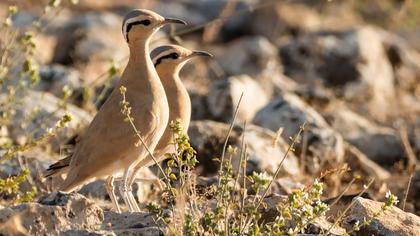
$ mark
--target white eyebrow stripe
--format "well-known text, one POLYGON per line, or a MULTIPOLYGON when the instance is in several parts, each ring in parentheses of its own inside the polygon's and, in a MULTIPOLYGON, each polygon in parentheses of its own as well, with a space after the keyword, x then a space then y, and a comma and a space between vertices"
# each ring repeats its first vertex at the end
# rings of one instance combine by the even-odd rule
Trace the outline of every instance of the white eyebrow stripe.
POLYGON ((143 15, 141 15, 139 16, 133 17, 128 19, 124 22, 123 29, 123 34, 126 41, 127 41, 127 25, 134 22, 143 20, 145 19, 143 15))
POLYGON ((164 51, 159 54, 152 59, 154 65, 157 61, 157 60, 165 56, 167 56, 173 53, 177 53, 178 52, 174 49, 171 49, 164 51))

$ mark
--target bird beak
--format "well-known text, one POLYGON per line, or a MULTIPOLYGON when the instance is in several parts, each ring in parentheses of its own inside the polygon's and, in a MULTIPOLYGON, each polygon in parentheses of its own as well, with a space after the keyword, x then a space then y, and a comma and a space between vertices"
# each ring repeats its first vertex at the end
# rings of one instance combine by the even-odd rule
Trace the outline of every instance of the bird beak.
POLYGON ((165 18, 163 22, 162 21, 162 25, 169 24, 181 24, 186 25, 188 24, 184 21, 179 19, 171 18, 165 18))
POLYGON ((202 57, 213 57, 213 55, 208 52, 204 51, 193 51, 190 55, 189 57, 191 57, 189 58, 199 56, 202 57))

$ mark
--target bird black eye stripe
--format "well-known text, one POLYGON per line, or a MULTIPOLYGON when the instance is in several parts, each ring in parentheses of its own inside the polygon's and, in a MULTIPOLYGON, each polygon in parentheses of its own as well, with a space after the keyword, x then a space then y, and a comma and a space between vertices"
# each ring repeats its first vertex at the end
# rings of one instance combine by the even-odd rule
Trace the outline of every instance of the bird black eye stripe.
POLYGON ((128 34, 132 28, 133 26, 138 25, 143 25, 147 26, 151 24, 151 21, 147 19, 145 20, 138 21, 132 22, 127 24, 126 31, 127 41, 128 43, 128 34))
POLYGON ((138 25, 143 25, 147 26, 151 24, 151 21, 147 19, 145 20, 132 22, 127 24, 127 28, 126 31, 127 33, 131 30, 133 26, 138 25))
POLYGON ((176 53, 172 53, 161 57, 157 59, 154 65, 155 67, 161 63, 162 61, 162 60, 170 58, 173 59, 177 59, 179 58, 179 54, 176 53))

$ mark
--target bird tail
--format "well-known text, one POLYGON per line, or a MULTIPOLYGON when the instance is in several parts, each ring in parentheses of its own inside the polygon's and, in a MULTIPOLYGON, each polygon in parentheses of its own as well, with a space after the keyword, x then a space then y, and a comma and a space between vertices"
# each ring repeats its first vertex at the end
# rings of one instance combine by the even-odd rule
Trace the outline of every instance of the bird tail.
POLYGON ((64 158, 49 166, 43 173, 43 174, 45 178, 60 175, 58 174, 66 173, 70 164, 71 160, 71 156, 68 156, 64 158))

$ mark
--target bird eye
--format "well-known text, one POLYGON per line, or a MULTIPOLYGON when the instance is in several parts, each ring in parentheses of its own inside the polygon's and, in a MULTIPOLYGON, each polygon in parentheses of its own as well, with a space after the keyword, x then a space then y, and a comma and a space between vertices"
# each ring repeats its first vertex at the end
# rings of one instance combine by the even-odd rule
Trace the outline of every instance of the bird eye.
POLYGON ((151 21, 146 19, 147 20, 143 20, 142 23, 143 25, 147 26, 151 24, 151 21))
POLYGON ((178 59, 179 57, 180 56, 176 53, 173 53, 172 55, 172 59, 178 59))

